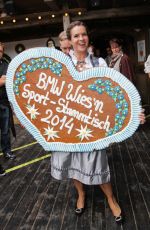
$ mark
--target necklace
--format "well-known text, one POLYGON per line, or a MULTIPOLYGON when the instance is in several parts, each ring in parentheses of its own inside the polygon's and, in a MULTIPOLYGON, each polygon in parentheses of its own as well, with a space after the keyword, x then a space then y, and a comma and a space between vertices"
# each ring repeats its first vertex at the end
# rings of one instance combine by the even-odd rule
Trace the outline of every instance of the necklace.
POLYGON ((82 71, 84 68, 86 63, 85 60, 83 61, 77 61, 77 66, 76 67, 78 71, 82 71))

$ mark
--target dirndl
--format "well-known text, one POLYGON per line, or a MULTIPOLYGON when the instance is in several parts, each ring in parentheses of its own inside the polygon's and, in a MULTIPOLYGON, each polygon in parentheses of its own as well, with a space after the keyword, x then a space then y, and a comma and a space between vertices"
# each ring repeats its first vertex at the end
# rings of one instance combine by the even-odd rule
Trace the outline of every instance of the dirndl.
POLYGON ((53 152, 51 158, 51 175, 56 179, 61 180, 69 178, 75 179, 83 183, 84 184, 91 185, 102 184, 110 182, 110 173, 106 151, 107 150, 96 150, 92 152, 53 152))

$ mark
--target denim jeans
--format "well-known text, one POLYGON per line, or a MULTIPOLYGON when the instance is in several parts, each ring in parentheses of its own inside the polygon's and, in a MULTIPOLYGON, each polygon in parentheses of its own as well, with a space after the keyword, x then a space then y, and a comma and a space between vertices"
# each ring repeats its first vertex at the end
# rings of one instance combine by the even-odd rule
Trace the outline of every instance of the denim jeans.
POLYGON ((1 147, 2 151, 4 154, 9 152, 11 151, 11 147, 10 130, 10 112, 9 107, 8 107, 4 105, 0 104, 0 121, 1 137, 1 147))

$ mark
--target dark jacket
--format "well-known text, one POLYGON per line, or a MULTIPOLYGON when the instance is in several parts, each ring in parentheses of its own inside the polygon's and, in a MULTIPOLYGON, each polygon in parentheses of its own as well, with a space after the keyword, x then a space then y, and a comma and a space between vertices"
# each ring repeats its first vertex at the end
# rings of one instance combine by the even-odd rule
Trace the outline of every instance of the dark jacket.
MULTIPOLYGON (((0 87, 0 104, 8 104, 8 99, 5 86, 6 85, 0 87)), ((2 75, 6 75, 7 70, 8 66, 8 64, 5 60, 1 59, 0 62, 0 77, 1 79, 2 75)))
POLYGON ((120 62, 120 72, 124 75, 131 81, 135 80, 134 79, 134 73, 133 66, 129 58, 126 54, 123 54, 123 55, 120 62))
MULTIPOLYGON (((10 122, 10 126, 14 137, 16 137, 16 135, 13 119, 13 115, 10 104, 8 100, 6 89, 4 84, 3 86, 0 87, 0 104, 3 105, 7 106, 9 108, 9 112, 10 116, 9 115, 10 122)), ((6 75, 8 66, 8 64, 5 60, 1 59, 0 62, 0 77, 1 79, 2 75, 6 75)))

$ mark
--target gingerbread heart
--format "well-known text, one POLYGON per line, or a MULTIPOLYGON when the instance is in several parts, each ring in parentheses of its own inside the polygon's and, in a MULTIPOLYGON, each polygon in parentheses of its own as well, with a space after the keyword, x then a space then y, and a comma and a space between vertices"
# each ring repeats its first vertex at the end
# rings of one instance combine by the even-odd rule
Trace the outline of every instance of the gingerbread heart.
POLYGON ((10 64, 7 72, 6 87, 9 99, 19 120, 43 147, 45 150, 78 152, 91 151, 94 149, 102 149, 106 147, 111 143, 123 141, 134 133, 139 124, 139 120, 138 115, 141 111, 140 102, 140 97, 135 87, 128 79, 118 72, 112 69, 103 67, 98 67, 79 72, 76 70, 69 57, 54 48, 34 48, 23 52, 14 58, 10 64))

